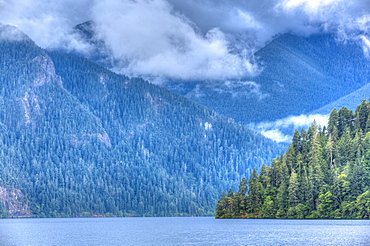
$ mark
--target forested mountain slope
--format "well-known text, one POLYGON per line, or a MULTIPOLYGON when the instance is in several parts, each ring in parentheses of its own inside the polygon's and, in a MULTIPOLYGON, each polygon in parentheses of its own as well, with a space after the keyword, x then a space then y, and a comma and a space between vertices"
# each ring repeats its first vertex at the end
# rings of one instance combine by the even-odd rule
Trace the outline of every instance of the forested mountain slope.
POLYGON ((370 103, 364 100, 357 108, 354 113, 343 106, 338 112, 335 108, 331 113, 327 128, 321 128, 314 123, 308 130, 296 131, 291 144, 286 153, 279 158, 274 159, 270 167, 263 166, 259 174, 254 170, 249 180, 243 179, 240 183, 239 190, 235 193, 231 190, 227 193, 223 193, 217 205, 216 217, 221 218, 355 218, 370 218, 370 103))
MULTIPOLYGON (((355 91, 368 84, 370 76, 370 61, 366 57, 360 44, 353 41, 338 41, 334 35, 324 34, 302 37, 290 34, 284 34, 277 37, 257 52, 255 56, 261 70, 257 77, 245 77, 238 80, 226 80, 221 78, 217 81, 196 81, 167 79, 163 86, 192 100, 244 124, 266 121, 272 121, 292 115, 306 114, 325 106, 355 91)), ((94 24, 90 21, 77 26, 73 31, 92 46, 92 50, 87 57, 105 66, 111 68, 119 65, 119 61, 114 60, 105 44, 95 33, 94 24)), ((354 107, 364 98, 356 98, 362 93, 353 94, 356 103, 354 107)), ((329 107, 328 113, 333 108, 329 107)), ((126 45, 123 40, 122 45, 126 45)))
MULTIPOLYGON (((245 123, 267 121, 271 121, 293 115, 305 114, 324 106, 342 97, 355 91, 368 83, 370 76, 370 61, 366 58, 360 45, 350 41, 346 43, 336 41, 332 35, 316 35, 306 38, 285 34, 278 37, 256 53, 255 55, 261 65, 262 71, 257 77, 245 78, 239 81, 214 81, 190 82, 192 83, 171 81, 166 86, 170 89, 182 94, 192 100, 215 110, 220 113, 233 118, 239 122, 245 123)), ((359 103, 364 98, 359 98, 359 103)))
MULTIPOLYGON (((238 124, 163 88, 158 87, 140 79, 118 75, 85 59, 73 55, 54 52, 46 53, 26 37, 0 39, 0 150, 0 216, 78 216, 98 214, 107 215, 171 216, 176 215, 211 215, 220 192, 226 188, 234 185, 236 180, 251 173, 252 168, 257 168, 279 154, 281 149, 276 143, 238 124), (10 207, 9 203, 19 205, 10 207)), ((4 25, 0 31, 4 34, 19 33, 16 29, 4 25)))
POLYGON ((355 110, 357 106, 362 100, 370 98, 370 83, 349 94, 344 96, 337 100, 329 104, 322 107, 311 112, 313 114, 329 114, 333 108, 341 109, 339 108, 344 107, 345 107, 352 110, 355 110))

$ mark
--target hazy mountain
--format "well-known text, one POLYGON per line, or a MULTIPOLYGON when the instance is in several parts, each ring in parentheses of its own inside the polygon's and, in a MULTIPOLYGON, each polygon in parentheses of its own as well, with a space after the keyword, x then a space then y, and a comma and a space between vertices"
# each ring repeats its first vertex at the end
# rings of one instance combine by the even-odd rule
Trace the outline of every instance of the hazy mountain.
POLYGON ((324 106, 355 91, 368 83, 370 76, 370 62, 364 55, 362 48, 353 42, 343 43, 336 41, 332 35, 319 35, 306 38, 285 34, 275 39, 255 54, 261 65, 262 71, 257 77, 244 79, 239 81, 206 81, 193 83, 171 81, 166 86, 170 89, 182 94, 194 101, 213 109, 238 121, 244 123, 267 121, 271 121, 293 115, 304 114, 324 106))
POLYGON ((338 109, 342 107, 346 107, 354 111, 359 103, 363 100, 368 100, 370 97, 370 84, 366 84, 366 85, 355 91, 347 95, 346 95, 335 101, 318 109, 313 111, 312 114, 328 114, 331 112, 330 108, 336 108, 338 109))
MULTIPOLYGON (((369 83, 370 73, 370 62, 365 56, 361 46, 353 41, 337 41, 335 36, 327 34, 314 35, 309 37, 301 37, 289 34, 283 34, 274 39, 255 54, 257 60, 260 65, 261 72, 255 77, 244 78, 239 80, 225 80, 221 78, 219 81, 182 81, 169 79, 161 85, 194 101, 214 110, 243 124, 256 123, 263 121, 272 121, 292 115, 306 114, 328 105, 328 113, 332 108, 333 102, 354 92, 369 83)), ((94 25, 90 22, 76 26, 75 30, 84 40, 88 40, 94 49, 87 57, 109 68, 117 67, 119 61, 113 61, 106 46, 94 33, 94 25)), ((354 106, 363 99, 363 93, 356 93, 351 96, 355 101, 354 106)))
POLYGON ((74 55, 55 52, 46 52, 37 46, 28 38, 20 34, 15 28, 4 26, 0 28, 0 105, 0 202, 0 212, 2 216, 27 216, 31 213, 35 216, 76 216, 98 214, 165 216, 172 215, 212 215, 220 192, 235 184, 240 178, 249 176, 252 169, 270 161, 281 152, 281 148, 274 142, 220 115, 181 96, 137 78, 130 78, 116 74, 86 59, 74 55))

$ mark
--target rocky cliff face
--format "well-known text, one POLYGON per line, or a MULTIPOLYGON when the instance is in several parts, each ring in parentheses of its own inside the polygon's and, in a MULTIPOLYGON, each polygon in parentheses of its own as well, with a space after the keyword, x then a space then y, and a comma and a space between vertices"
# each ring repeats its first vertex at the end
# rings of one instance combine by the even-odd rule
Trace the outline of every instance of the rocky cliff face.
POLYGON ((24 195, 20 190, 13 188, 9 189, 2 187, 0 187, 0 203, 5 210, 7 211, 8 217, 31 217, 32 215, 29 207, 28 202, 24 195))

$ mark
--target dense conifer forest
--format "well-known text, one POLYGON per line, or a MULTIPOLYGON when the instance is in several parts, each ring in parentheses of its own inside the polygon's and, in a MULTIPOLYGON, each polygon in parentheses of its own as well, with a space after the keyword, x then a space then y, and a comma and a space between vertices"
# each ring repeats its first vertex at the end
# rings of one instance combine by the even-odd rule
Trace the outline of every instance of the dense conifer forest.
POLYGON ((45 51, 35 45, 33 41, 12 27, 2 26, 0 30, 9 39, 0 39, 0 217, 32 216, 37 217, 108 216, 161 216, 212 215, 219 193, 270 159, 279 155, 281 147, 274 142, 220 115, 181 96, 137 78, 131 78, 116 74, 86 59, 72 55, 45 51))
POLYGON ((343 106, 339 111, 335 109, 331 112, 327 127, 321 127, 314 123, 308 130, 296 131, 289 147, 285 154, 273 160, 270 166, 263 166, 259 173, 254 169, 249 179, 242 178, 237 193, 230 189, 227 193, 223 192, 216 208, 216 218, 295 218, 299 219, 308 218, 370 218, 370 102, 364 100, 357 108, 354 113, 343 106))

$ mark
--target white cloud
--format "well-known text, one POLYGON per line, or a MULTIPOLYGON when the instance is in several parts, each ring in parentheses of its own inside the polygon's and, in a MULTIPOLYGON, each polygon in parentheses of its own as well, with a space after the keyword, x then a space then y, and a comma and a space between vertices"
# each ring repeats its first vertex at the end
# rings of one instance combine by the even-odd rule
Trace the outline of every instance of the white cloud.
POLYGON ((0 24, 0 40, 15 41, 21 41, 26 39, 27 37, 27 36, 16 28, 12 26, 0 24))
POLYGON ((54 1, 30 0, 3 0, 0 4, 0 22, 7 24, 14 25, 24 32, 40 46, 45 48, 51 45, 58 46, 62 44, 65 44, 68 40, 70 48, 81 49, 82 47, 79 41, 73 41, 75 37, 71 36, 70 33, 73 26, 85 20, 87 14, 84 14, 91 4, 91 0, 86 0, 74 1, 70 0, 54 1), (77 47, 71 47, 74 43, 77 47))
POLYGON ((291 141, 292 137, 292 136, 283 133, 278 129, 272 129, 270 130, 262 130, 261 133, 263 135, 266 137, 271 139, 277 142, 289 143, 291 141))
POLYGON ((308 115, 290 116, 286 118, 280 119, 276 121, 272 122, 269 122, 259 123, 258 127, 266 128, 271 127, 281 127, 286 128, 292 126, 295 128, 298 128, 311 125, 315 120, 317 124, 318 124, 322 126, 326 125, 328 120, 328 115, 314 114, 316 115, 308 115))
POLYGON ((30 0, 0 0, 0 22, 15 25, 27 34, 41 47, 62 47, 72 50, 88 52, 91 47, 70 32, 74 25, 90 20, 96 21, 100 35, 111 50, 113 56, 120 60, 117 70, 134 75, 158 76, 185 79, 212 79, 239 78, 245 75, 254 75, 258 67, 251 61, 252 54, 274 36, 281 33, 288 32, 305 35, 320 32, 336 33, 339 40, 353 39, 363 46, 365 53, 369 50, 366 40, 370 40, 370 7, 369 0, 244 0, 186 0, 119 0, 115 1, 103 0, 62 0, 52 1, 30 0))
MULTIPOLYGON (((243 97, 256 98, 257 100, 261 100, 266 98, 270 95, 266 93, 264 93, 261 89, 261 85, 253 81, 238 81, 234 80, 232 81, 226 80, 219 85, 217 86, 212 86, 213 90, 220 94, 230 94, 232 98, 239 97, 243 97)), ((199 91, 199 88, 196 89, 199 91)))
POLYGON ((166 76, 181 79, 214 79, 233 78, 253 74, 255 69, 253 64, 239 55, 230 52, 228 41, 223 32, 216 28, 211 29, 204 35, 198 32, 187 18, 175 12, 170 4, 163 0, 138 0, 136 1, 123 1, 107 4, 107 1, 99 1, 92 10, 93 15, 100 37, 106 42, 116 59, 125 61, 126 66, 122 67, 121 72, 134 75, 155 76, 166 76))
POLYGON ((239 9, 237 12, 239 16, 242 20, 244 22, 245 26, 251 29, 261 30, 263 27, 261 23, 260 23, 249 13, 239 9))
POLYGON ((297 129, 306 128, 312 125, 314 121, 319 125, 323 126, 327 125, 329 115, 313 114, 315 115, 307 115, 291 116, 272 122, 264 122, 256 124, 250 124, 249 127, 255 130, 261 132, 265 136, 278 142, 290 142, 292 137, 292 132, 286 134, 287 131, 292 131, 288 129, 297 129))
POLYGON ((363 36, 361 36, 361 38, 363 42, 363 49, 366 56, 368 57, 370 56, 369 52, 370 54, 370 41, 367 37, 363 36))
POLYGON ((366 14, 361 16, 357 19, 356 18, 357 26, 358 29, 367 33, 370 33, 370 14, 366 14))
POLYGON ((282 7, 288 10, 293 10, 293 12, 296 8, 303 7, 306 13, 315 14, 318 12, 323 8, 329 6, 331 7, 336 4, 344 1, 346 0, 286 0, 281 3, 282 7))

